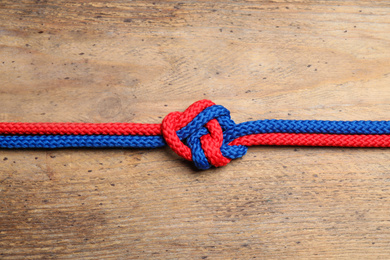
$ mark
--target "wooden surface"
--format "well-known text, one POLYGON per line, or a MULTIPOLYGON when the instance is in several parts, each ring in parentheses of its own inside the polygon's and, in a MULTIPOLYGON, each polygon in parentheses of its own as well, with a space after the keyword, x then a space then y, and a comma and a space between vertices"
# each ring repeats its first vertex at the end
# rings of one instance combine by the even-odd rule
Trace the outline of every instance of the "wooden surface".
MULTIPOLYGON (((158 123, 170 112, 184 109, 196 100, 207 98, 228 108, 236 122, 267 119, 390 120, 390 1, 134 1, 18 1, 2 0, 0 7, 0 121, 125 122, 158 123)), ((166 148, 151 150, 134 149, 0 150, 0 259, 325 259, 390 259, 390 149, 303 148, 299 147, 252 147, 243 159, 235 160, 226 167, 199 172, 166 148)))

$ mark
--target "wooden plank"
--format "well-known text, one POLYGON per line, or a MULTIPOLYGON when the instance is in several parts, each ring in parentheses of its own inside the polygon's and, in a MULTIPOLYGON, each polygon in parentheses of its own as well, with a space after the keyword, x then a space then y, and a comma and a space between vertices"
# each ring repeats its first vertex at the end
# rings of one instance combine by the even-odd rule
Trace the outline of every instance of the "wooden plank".
MULTIPOLYGON (((55 122, 126 122, 159 123, 170 111, 182 111, 196 100, 207 98, 228 108, 236 122, 262 119, 390 120, 390 1, 117 1, 0 1, 0 121, 55 122)), ((384 149, 312 148, 292 147, 252 147, 244 158, 232 162, 226 167, 199 172, 168 149, 136 149, 0 150, 0 258, 7 259, 300 259, 388 259, 390 252, 390 152, 384 149)))

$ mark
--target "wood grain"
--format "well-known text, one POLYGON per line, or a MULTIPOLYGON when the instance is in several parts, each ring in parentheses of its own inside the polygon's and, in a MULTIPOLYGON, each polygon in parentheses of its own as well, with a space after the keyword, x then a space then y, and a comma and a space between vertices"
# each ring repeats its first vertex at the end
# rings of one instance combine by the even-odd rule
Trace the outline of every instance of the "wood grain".
MULTIPOLYGON (((236 122, 259 119, 390 120, 390 1, 133 1, 35 0, 14 1, 2 0, 0 6, 0 121, 125 122, 158 123, 170 112, 184 109, 196 100, 207 98, 228 108, 236 122)), ((136 149, 0 150, 0 259, 325 259, 388 259, 390 254, 390 151, 385 149, 309 148, 295 147, 252 147, 244 158, 232 162, 226 167, 200 172, 167 149, 136 149)))

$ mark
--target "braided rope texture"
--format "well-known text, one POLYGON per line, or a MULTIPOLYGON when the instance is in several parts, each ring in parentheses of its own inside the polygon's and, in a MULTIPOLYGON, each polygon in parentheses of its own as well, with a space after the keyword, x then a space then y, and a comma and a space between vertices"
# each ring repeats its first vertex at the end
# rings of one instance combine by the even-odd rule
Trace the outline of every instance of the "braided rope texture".
POLYGON ((2 134, 17 135, 15 134, 43 135, 48 134, 53 135, 57 134, 58 135, 161 135, 161 124, 151 124, 129 123, 12 123, 14 122, 6 123, 0 122, 0 133, 2 134))
POLYGON ((166 144, 162 136, 131 136, 93 135, 0 135, 0 148, 68 148, 77 147, 106 148, 110 147, 125 148, 155 148, 165 146, 166 144))
POLYGON ((207 169, 213 166, 218 167, 226 165, 233 159, 240 158, 247 152, 248 146, 259 145, 327 146, 360 147, 390 147, 390 121, 336 121, 314 120, 263 120, 253 121, 236 124, 230 117, 230 113, 227 109, 208 100, 200 100, 189 107, 183 112, 173 112, 167 115, 161 124, 117 123, 20 123, 6 122, 0 123, 0 148, 55 148, 84 147, 103 148, 108 147, 131 148, 155 148, 167 145, 176 153, 187 160, 194 162, 199 169, 207 169))

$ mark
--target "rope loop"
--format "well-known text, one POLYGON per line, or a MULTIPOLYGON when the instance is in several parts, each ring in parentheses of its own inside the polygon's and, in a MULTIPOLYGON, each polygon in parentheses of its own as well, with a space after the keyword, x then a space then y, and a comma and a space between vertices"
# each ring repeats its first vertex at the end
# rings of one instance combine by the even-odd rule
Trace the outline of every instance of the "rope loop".
POLYGON ((193 161, 198 169, 207 169, 212 166, 219 167, 226 165, 233 159, 241 157, 246 153, 248 147, 240 145, 230 145, 225 141, 224 134, 225 131, 234 129, 236 125, 230 117, 230 112, 222 106, 216 105, 212 102, 208 100, 202 100, 193 104, 183 112, 172 112, 165 117, 162 123, 162 130, 163 136, 168 145, 175 153, 189 161, 193 161))

